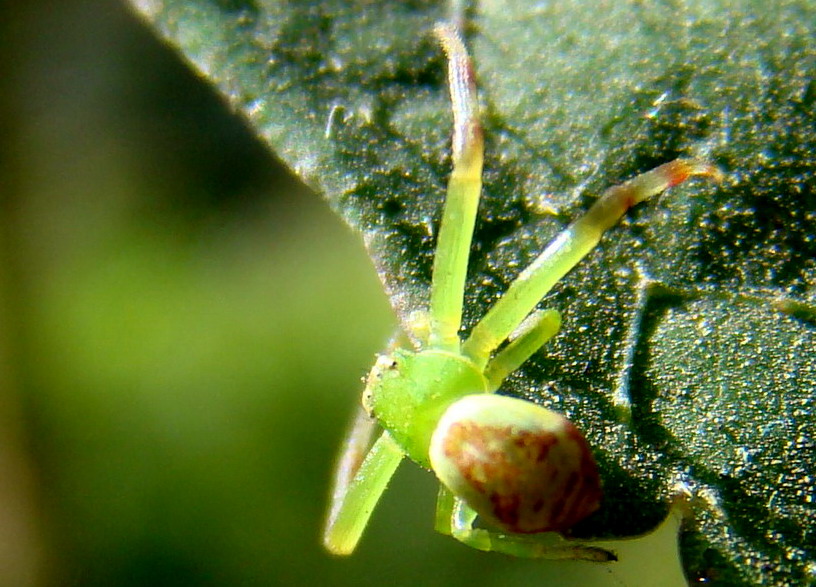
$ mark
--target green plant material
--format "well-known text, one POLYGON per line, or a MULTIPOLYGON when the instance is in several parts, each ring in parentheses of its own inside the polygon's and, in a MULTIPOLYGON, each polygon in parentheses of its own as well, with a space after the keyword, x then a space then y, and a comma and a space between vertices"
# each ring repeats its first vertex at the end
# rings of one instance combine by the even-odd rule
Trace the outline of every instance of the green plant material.
MULTIPOLYGON (((607 498, 601 514, 576 531, 622 537, 650 530, 666 515, 668 498, 687 492, 692 512, 681 542, 688 577, 726 584, 803 584, 816 579, 815 411, 816 365, 816 97, 816 4, 781 0, 771 12, 757 0, 603 4, 588 0, 565 3, 482 3, 475 8, 469 38, 485 107, 486 155, 485 189, 472 252, 465 323, 466 331, 549 239, 607 186, 681 155, 707 156, 728 174, 720 188, 701 181, 675 189, 656 203, 637 208, 545 301, 564 315, 563 332, 507 382, 504 391, 567 413, 597 449, 607 498)), ((443 2, 132 0, 137 9, 246 116, 259 135, 363 237, 400 319, 427 305, 435 229, 450 168, 448 150, 449 117, 442 56, 431 35, 432 25, 446 16, 443 2)))

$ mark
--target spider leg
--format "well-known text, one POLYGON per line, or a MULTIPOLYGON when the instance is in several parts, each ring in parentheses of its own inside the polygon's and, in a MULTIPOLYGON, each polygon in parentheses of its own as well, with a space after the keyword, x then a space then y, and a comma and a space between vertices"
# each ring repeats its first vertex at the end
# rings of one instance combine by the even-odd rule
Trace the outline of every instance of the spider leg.
POLYGON ((609 188, 586 213, 559 234, 545 249, 511 284, 503 295, 474 328, 461 350, 478 365, 486 364, 490 355, 519 325, 547 292, 587 254, 596 246, 604 232, 615 224, 629 208, 649 198, 694 176, 703 176, 717 181, 721 180, 721 172, 709 163, 694 159, 677 159, 638 176, 622 184, 609 188))
POLYGON ((517 330, 511 335, 509 344, 505 347, 490 360, 485 369, 485 375, 492 391, 498 389, 506 377, 516 370, 534 353, 559 331, 561 320, 560 313, 553 309, 535 311, 524 320, 517 330))
POLYGON ((402 451, 387 432, 383 432, 366 453, 376 425, 361 407, 348 436, 336 471, 331 508, 323 534, 323 544, 332 554, 347 555, 353 551, 378 501, 404 455, 402 451))
POLYGON ((516 557, 558 560, 583 560, 597 562, 607 562, 617 560, 615 554, 605 549, 578 543, 572 543, 553 532, 541 534, 507 534, 483 528, 473 528, 478 514, 462 500, 456 497, 442 485, 437 502, 436 528, 440 533, 451 536, 466 545, 475 549, 488 552, 498 552, 516 557))
POLYGON ((440 225, 434 260, 430 307, 430 347, 459 353, 460 344, 458 333, 461 323, 464 289, 470 249, 480 195, 483 157, 483 136, 478 114, 478 104, 472 66, 460 35, 454 27, 447 25, 438 25, 435 30, 449 61, 448 76, 454 119, 453 142, 453 169, 448 185, 442 220, 440 225))

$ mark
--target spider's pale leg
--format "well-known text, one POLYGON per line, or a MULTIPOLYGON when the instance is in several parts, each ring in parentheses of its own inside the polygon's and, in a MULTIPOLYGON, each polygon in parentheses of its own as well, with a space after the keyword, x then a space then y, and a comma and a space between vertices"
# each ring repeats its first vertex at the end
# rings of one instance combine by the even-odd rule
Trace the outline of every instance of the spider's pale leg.
POLYGON ((342 443, 342 452, 339 457, 335 468, 331 498, 331 507, 328 518, 328 526, 337 515, 336 512, 342 504, 349 487, 371 447, 377 427, 377 423, 366 411, 362 406, 358 406, 351 424, 342 443))
POLYGON ((332 497, 332 506, 323 535, 324 546, 333 554, 346 555, 353 551, 378 501, 405 454, 387 432, 383 432, 360 463, 361 451, 360 441, 362 436, 366 434, 366 430, 359 430, 357 426, 368 427, 367 423, 361 423, 361 416, 358 415, 339 465, 335 487, 332 497), (356 468, 355 461, 359 464, 356 468))
POLYGON ((510 343, 489 361, 485 369, 485 376, 488 381, 491 390, 496 390, 506 378, 520 367, 533 354, 558 332, 561 324, 560 312, 553 309, 534 311, 510 337, 510 343))
POLYGON ((448 75, 454 119, 453 146, 453 170, 448 184, 446 200, 436 246, 430 304, 430 347, 459 352, 460 344, 458 333, 461 322, 464 289, 470 248, 480 195, 483 154, 483 137, 478 115, 478 104, 472 67, 461 37, 453 26, 439 25, 435 30, 449 61, 448 75))
POLYGON ((493 351, 510 335, 550 289, 588 253, 596 246, 604 232, 615 224, 629 208, 693 176, 704 176, 719 181, 721 173, 717 168, 703 161, 692 159, 677 159, 640 175, 625 183, 609 188, 602 196, 586 213, 558 235, 536 259, 524 270, 472 331, 470 336, 463 346, 463 353, 470 357, 477 365, 484 365, 493 351))
POLYGON ((444 484, 440 483, 439 488, 435 513, 435 522, 434 529, 439 533, 448 536, 452 535, 452 518, 454 510, 456 506, 456 497, 444 484))
POLYGON ((616 560, 616 556, 608 550, 583 544, 573 544, 553 532, 542 534, 507 534, 485 529, 472 527, 478 514, 461 500, 450 495, 440 493, 437 509, 437 528, 441 523, 440 516, 446 512, 450 513, 449 522, 449 529, 441 530, 443 534, 448 534, 470 547, 483 551, 498 552, 517 557, 550 559, 555 560, 583 560, 597 562, 607 562, 616 560))

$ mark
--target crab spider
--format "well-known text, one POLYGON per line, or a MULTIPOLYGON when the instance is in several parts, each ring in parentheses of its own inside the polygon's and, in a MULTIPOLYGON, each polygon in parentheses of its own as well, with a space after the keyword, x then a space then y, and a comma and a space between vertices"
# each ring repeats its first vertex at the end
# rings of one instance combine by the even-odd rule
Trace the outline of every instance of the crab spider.
POLYGON ((448 59, 448 76, 454 119, 453 166, 436 247, 431 288, 428 332, 417 349, 396 348, 378 358, 367 378, 360 410, 338 465, 331 507, 324 534, 324 544, 333 554, 351 554, 387 484, 404 456, 435 472, 441 483, 435 529, 477 549, 527 557, 578 559, 598 561, 614 560, 616 555, 604 549, 566 539, 559 535, 600 507, 600 477, 590 448, 578 429, 562 415, 528 401, 495 394, 504 380, 559 330, 560 316, 556 310, 535 311, 541 298, 597 244, 605 230, 614 225, 630 207, 696 175, 719 180, 719 170, 707 163, 692 159, 677 159, 607 190, 587 212, 559 234, 515 280, 463 341, 459 338, 467 265, 481 187, 483 144, 473 72, 463 41, 454 27, 440 24, 435 30, 448 59), (473 527, 477 517, 488 527, 473 527), (383 430, 372 444, 377 427, 383 430))

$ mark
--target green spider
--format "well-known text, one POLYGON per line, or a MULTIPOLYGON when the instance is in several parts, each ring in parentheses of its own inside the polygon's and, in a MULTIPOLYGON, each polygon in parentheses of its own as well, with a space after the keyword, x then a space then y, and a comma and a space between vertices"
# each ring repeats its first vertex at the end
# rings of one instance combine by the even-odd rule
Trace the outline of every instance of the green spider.
POLYGON ((692 159, 676 159, 608 190, 586 213, 558 235, 516 279, 463 341, 459 336, 468 259, 481 188, 483 143, 473 71, 464 45, 455 25, 438 25, 435 31, 447 56, 453 115, 453 168, 436 245, 427 331, 417 349, 396 348, 379 357, 367 378, 361 408, 347 440, 337 471, 323 543, 331 553, 346 555, 354 550, 375 506, 404 456, 435 472, 441 483, 436 516, 436 529, 476 549, 530 557, 610 561, 616 556, 608 550, 566 539, 559 535, 599 508, 601 494, 599 474, 590 448, 580 431, 562 415, 528 401, 494 394, 506 379, 560 329, 560 314, 555 310, 535 311, 536 304, 598 243, 603 233, 615 224, 630 207, 696 175, 720 180, 720 172, 708 163, 692 159), (378 424, 383 432, 371 443, 378 424), (489 527, 474 527, 477 517, 489 527))

